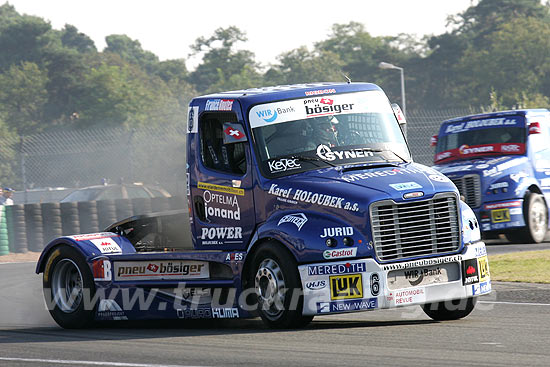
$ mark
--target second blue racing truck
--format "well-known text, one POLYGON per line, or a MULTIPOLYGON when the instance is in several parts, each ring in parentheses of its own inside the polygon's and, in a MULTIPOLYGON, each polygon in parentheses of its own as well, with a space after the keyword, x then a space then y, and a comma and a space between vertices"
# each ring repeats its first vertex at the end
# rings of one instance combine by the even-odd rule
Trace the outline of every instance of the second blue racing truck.
POLYGON ((300 327, 312 321, 313 316, 418 305, 435 321, 464 318, 473 310, 477 297, 492 291, 486 251, 474 213, 460 198, 455 185, 444 175, 431 168, 413 162, 399 123, 405 122, 397 105, 393 108, 381 88, 370 83, 319 83, 242 90, 197 97, 190 102, 187 126, 187 210, 135 216, 109 226, 104 232, 60 237, 46 246, 38 262, 36 271, 43 274, 44 295, 51 314, 58 324, 67 328, 86 327, 96 321, 150 319, 246 318, 259 315, 268 326, 278 328, 300 327))
POLYGON ((503 233, 511 242, 522 243, 541 243, 547 234, 550 196, 550 111, 543 109, 524 109, 473 115, 456 118, 442 122, 438 135, 432 140, 436 145, 434 168, 448 176, 456 185, 464 199, 474 211, 480 223, 483 235, 490 238, 503 233))

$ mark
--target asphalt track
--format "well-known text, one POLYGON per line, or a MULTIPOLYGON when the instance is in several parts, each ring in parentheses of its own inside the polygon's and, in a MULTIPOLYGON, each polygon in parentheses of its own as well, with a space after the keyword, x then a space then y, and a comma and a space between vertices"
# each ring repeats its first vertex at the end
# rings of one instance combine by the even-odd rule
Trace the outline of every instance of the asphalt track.
MULTIPOLYGON (((550 366, 550 285, 493 282, 493 294, 481 298, 474 312, 463 320, 439 323, 432 321, 417 307, 318 317, 306 329, 295 331, 274 331, 266 329, 259 319, 245 320, 223 320, 218 322, 116 323, 89 330, 63 330, 52 321, 42 299, 41 277, 34 273, 34 263, 0 264, 0 366, 112 366, 135 367, 188 366, 409 366, 550 366)), ((495 250, 489 245, 489 253, 495 250)))

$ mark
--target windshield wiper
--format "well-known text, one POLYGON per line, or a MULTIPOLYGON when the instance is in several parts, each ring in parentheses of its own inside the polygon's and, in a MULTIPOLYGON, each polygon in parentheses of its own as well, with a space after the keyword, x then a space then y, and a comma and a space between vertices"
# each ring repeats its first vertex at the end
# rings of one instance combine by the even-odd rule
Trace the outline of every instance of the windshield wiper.
POLYGON ((322 162, 327 164, 333 167, 337 167, 338 166, 328 161, 317 157, 313 157, 301 155, 294 155, 290 158, 300 159, 299 160, 305 161, 309 161, 322 162))

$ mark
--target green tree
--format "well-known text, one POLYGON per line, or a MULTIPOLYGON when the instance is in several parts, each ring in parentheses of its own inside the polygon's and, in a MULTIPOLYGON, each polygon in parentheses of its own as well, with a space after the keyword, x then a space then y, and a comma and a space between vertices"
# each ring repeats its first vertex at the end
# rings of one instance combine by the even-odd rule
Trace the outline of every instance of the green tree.
POLYGON ((41 124, 44 111, 44 107, 47 101, 47 93, 46 86, 48 79, 46 71, 39 68, 35 63, 23 62, 20 66, 13 65, 5 72, 0 75, 0 112, 9 128, 21 135, 38 133, 44 130, 44 125, 41 124))
POLYGON ((232 26, 227 28, 218 28, 210 38, 199 37, 191 47, 192 51, 192 55, 198 55, 202 56, 202 62, 197 67, 189 76, 189 80, 194 87, 199 93, 219 91, 216 86, 225 86, 230 78, 238 79, 239 85, 252 85, 260 76, 258 69, 259 67, 255 61, 253 52, 242 50, 237 50, 236 45, 247 40, 245 33, 236 27, 232 26), (236 75, 240 75, 240 77, 233 77, 236 75))
POLYGON ((78 32, 78 29, 72 25, 66 24, 64 28, 61 32, 61 39, 63 47, 71 48, 76 50, 80 53, 97 52, 97 50, 93 41, 93 40, 86 35, 82 33, 78 32))
POLYGON ((106 53, 114 53, 119 55, 124 60, 131 63, 139 65, 150 73, 154 67, 159 61, 157 56, 151 52, 143 50, 139 41, 132 39, 125 35, 110 35, 106 37, 107 47, 102 51, 106 53))

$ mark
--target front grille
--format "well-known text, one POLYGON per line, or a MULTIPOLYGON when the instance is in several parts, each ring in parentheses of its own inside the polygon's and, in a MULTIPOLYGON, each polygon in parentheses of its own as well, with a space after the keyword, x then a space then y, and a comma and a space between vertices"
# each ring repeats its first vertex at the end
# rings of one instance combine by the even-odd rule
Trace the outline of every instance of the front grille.
POLYGON ((435 195, 433 199, 410 202, 397 203, 392 200, 386 200, 373 203, 370 207, 374 247, 377 259, 381 262, 453 252, 458 250, 460 245, 460 227, 458 213, 458 199, 454 193, 443 193, 435 195))
POLYGON ((470 207, 475 208, 479 207, 481 204, 481 189, 480 176, 476 174, 470 174, 461 177, 455 178, 451 178, 452 182, 456 185, 461 195, 464 196, 466 202, 470 207))

